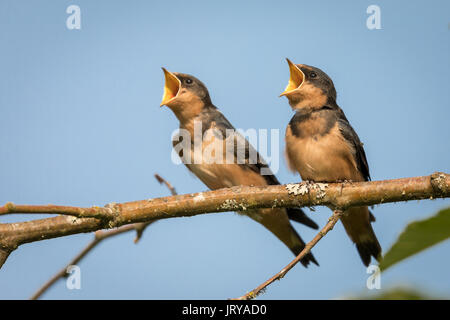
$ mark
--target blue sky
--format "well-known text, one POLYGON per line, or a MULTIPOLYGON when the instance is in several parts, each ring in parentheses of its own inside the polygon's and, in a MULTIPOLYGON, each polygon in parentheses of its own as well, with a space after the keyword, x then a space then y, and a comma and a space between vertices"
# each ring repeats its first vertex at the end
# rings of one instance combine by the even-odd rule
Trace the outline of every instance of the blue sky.
MULTIPOLYGON (((283 133, 292 113, 285 98, 277 98, 287 83, 289 71, 284 58, 321 68, 334 80, 338 94, 338 102, 364 143, 373 180, 425 175, 438 171, 450 172, 449 41, 450 5, 448 1, 191 1, 45 1, 33 2, 5 0, 0 3, 0 120, 0 203, 41 204, 47 203, 88 206, 166 196, 169 192, 157 183, 152 174, 158 173, 172 183, 181 194, 207 190, 187 169, 170 162, 171 134, 179 124, 168 108, 159 108, 164 80, 160 67, 164 66, 173 71, 193 74, 207 85, 214 103, 237 128, 280 129, 280 145, 284 148, 283 133), (67 30, 66 9, 71 3, 81 7, 81 30, 67 30), (375 3, 381 7, 381 30, 368 30, 366 7, 375 3)), ((150 227, 138 245, 133 244, 134 234, 127 234, 104 242, 81 263, 82 290, 68 290, 62 280, 46 294, 44 298, 81 299, 99 298, 138 299, 220 299, 240 296, 278 271, 292 259, 291 253, 267 231, 249 219, 231 212, 157 222, 150 227)), ((261 299, 327 299, 368 292, 365 285, 368 275, 340 223, 313 251, 321 266, 304 269, 299 265, 282 280, 272 285, 261 299)), ((25 245, 13 253, 0 272, 0 299, 26 298, 89 242, 93 235, 83 234, 25 245)), ((401 284, 449 296, 450 241, 394 267, 382 275, 382 289, 401 284)), ((373 210, 377 220, 374 227, 384 251, 388 249, 408 222, 427 217, 450 203, 449 199, 381 205, 373 210)), ((284 183, 299 181, 299 177, 289 172, 283 159, 277 177, 284 183)), ((330 213, 325 207, 309 214, 320 224, 324 225, 330 213)), ((304 239, 312 239, 315 231, 296 225, 304 239)), ((31 217, 11 216, 2 218, 0 222, 23 221, 31 217)))

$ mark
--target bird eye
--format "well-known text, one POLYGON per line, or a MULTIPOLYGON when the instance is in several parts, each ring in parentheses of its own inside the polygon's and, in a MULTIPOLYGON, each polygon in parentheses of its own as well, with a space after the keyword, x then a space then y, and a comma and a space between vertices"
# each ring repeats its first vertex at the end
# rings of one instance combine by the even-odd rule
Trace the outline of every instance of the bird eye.
POLYGON ((317 75, 315 72, 312 72, 309 74, 310 78, 314 78, 318 76, 317 75))
POLYGON ((185 80, 186 84, 192 84, 193 82, 193 80, 189 78, 188 78, 185 80))

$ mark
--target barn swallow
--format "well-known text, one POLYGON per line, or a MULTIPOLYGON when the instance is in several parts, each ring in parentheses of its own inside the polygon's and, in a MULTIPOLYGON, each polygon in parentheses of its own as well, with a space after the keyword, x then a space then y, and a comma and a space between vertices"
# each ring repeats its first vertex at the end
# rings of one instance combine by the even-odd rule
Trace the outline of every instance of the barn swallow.
MULTIPOLYGON (((187 168, 203 182, 211 190, 235 186, 266 185, 279 185, 279 182, 264 160, 248 141, 238 132, 212 102, 207 87, 199 80, 192 75, 170 72, 163 68, 165 78, 165 84, 161 106, 166 106, 170 108, 179 120, 180 128, 189 132, 190 137, 194 137, 196 122, 201 124, 202 135, 208 130, 221 133, 221 135, 212 135, 211 139, 202 139, 201 144, 201 151, 206 150, 213 139, 215 143, 224 144, 226 134, 233 131, 234 148, 223 148, 223 152, 218 156, 224 161, 216 161, 212 163, 206 158, 201 161, 187 161, 187 155, 179 152, 180 157, 187 168), (245 150, 243 161, 238 161, 238 149, 245 150), (250 161, 249 156, 256 153, 258 161, 250 161), (264 167, 265 175, 260 173, 264 167)), ((306 245, 290 223, 290 219, 316 229, 318 228, 317 224, 313 221, 299 208, 271 208, 267 209, 248 210, 237 212, 240 214, 244 214, 261 224, 269 230, 291 250, 296 257, 306 245)), ((305 267, 311 262, 318 264, 313 255, 309 254, 300 261, 305 267)), ((195 144, 191 141, 188 152, 195 157, 195 144)), ((174 139, 173 143, 174 147, 180 140, 174 139)))
MULTIPOLYGON (((286 96, 295 114, 288 124, 285 137, 286 147, 286 155, 290 169, 299 173, 302 179, 307 181, 322 182, 370 181, 369 169, 363 145, 341 109, 336 102, 336 91, 332 80, 327 74, 318 68, 301 64, 295 64, 287 59, 290 71, 290 77, 286 90, 279 96, 286 96)), ((371 225, 375 220, 367 206, 350 208, 342 215, 341 220, 348 235, 355 244, 364 265, 368 266, 372 257, 379 260, 381 256, 381 248, 371 225)))

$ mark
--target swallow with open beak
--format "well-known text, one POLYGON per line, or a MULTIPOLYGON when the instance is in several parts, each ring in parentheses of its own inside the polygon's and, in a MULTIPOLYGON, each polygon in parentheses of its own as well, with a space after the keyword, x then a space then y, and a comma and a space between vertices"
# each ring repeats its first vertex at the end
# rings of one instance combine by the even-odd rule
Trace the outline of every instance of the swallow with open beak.
MULTIPOLYGON (((370 177, 368 164, 362 143, 341 109, 336 102, 336 92, 333 82, 329 76, 318 68, 306 65, 296 64, 287 59, 290 71, 290 77, 289 82, 285 90, 280 96, 286 96, 295 114, 287 126, 285 139, 286 145, 286 155, 290 169, 298 172, 304 181, 329 182, 369 181, 370 177)), ((372 257, 379 260, 381 256, 381 248, 371 225, 375 220, 367 206, 350 208, 342 215, 341 220, 348 235, 355 244, 364 265, 368 266, 372 257)))
MULTIPOLYGON (((189 137, 194 137, 197 128, 201 128, 201 138, 200 146, 196 146, 195 142, 189 141, 187 150, 177 150, 176 146, 182 140, 177 136, 173 142, 174 148, 188 169, 193 173, 211 190, 242 185, 246 186, 255 185, 259 186, 280 184, 269 168, 265 161, 246 139, 231 124, 212 102, 206 86, 199 80, 191 75, 179 73, 172 73, 163 68, 165 79, 164 91, 161 106, 166 106, 170 108, 178 119, 180 124, 180 131, 187 132, 189 137), (224 148, 213 148, 214 152, 208 153, 208 148, 215 144, 224 148), (256 155, 256 160, 252 162, 251 155, 256 155), (202 154, 202 158, 197 157, 198 151, 202 154), (226 144, 233 141, 231 148, 226 144), (237 161, 241 155, 241 161, 237 161)), ((268 229, 297 256, 306 245, 290 223, 290 219, 306 225, 317 230, 317 224, 313 221, 299 208, 269 208, 271 209, 244 210, 237 212, 246 215, 258 222, 268 229)), ((305 267, 311 262, 318 264, 311 252, 300 261, 305 267)), ((186 135, 182 135, 182 139, 186 139, 186 135)))

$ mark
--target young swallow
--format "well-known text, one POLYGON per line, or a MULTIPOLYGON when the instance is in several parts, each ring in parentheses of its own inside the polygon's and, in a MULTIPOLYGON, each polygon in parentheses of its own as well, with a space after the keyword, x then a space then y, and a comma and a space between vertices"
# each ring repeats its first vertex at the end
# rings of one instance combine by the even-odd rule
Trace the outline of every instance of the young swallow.
MULTIPOLYGON (((286 145, 286 155, 290 169, 299 173, 304 181, 322 182, 369 181, 370 177, 368 164, 362 143, 341 109, 336 102, 336 92, 333 82, 329 76, 320 69, 311 66, 293 63, 287 59, 290 71, 290 77, 289 82, 285 90, 280 96, 286 96, 295 114, 287 126, 285 139, 286 145)), ((364 265, 368 266, 372 257, 379 260, 381 256, 381 248, 371 225, 375 220, 367 206, 349 208, 340 219, 348 235, 355 244, 364 265)))
MULTIPOLYGON (((206 86, 199 80, 193 76, 186 74, 170 72, 163 68, 165 78, 164 92, 161 105, 169 107, 179 120, 180 131, 188 132, 190 137, 194 137, 196 126, 201 126, 201 134, 207 136, 206 132, 214 132, 206 138, 204 136, 198 148, 192 140, 188 143, 188 151, 182 150, 178 153, 186 167, 193 173, 211 190, 243 185, 279 185, 277 178, 273 175, 265 161, 246 139, 234 129, 231 124, 212 102, 206 86), (215 143, 224 146, 218 154, 214 154, 214 161, 207 157, 193 160, 198 152, 203 153, 215 143), (232 148, 226 146, 227 141, 232 141, 234 144, 232 148), (251 161, 250 155, 256 155, 256 161, 251 161), (265 170, 265 175, 261 174, 261 170, 265 170), (226 139, 227 133, 231 139, 226 139), (239 160, 239 156, 244 159, 239 160)), ((300 208, 274 208, 270 209, 247 210, 238 212, 248 216, 268 229, 292 251, 297 256, 306 245, 290 223, 289 219, 302 223, 317 230, 317 224, 309 218, 305 214, 300 208)), ((311 262, 318 264, 313 255, 309 254, 300 261, 305 267, 311 262)), ((176 151, 175 145, 181 141, 176 139, 172 142, 176 151)))

